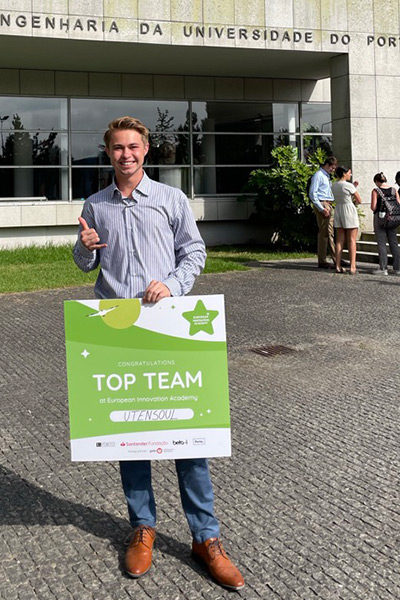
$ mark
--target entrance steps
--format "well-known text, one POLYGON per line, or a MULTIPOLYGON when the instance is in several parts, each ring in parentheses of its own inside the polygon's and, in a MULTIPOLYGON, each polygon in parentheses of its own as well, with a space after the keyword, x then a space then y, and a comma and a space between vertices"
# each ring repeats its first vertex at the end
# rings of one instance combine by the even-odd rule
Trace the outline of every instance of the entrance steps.
MULTIPOLYGON (((374 232, 368 231, 362 231, 360 238, 357 242, 356 260, 357 262, 372 263, 379 263, 377 242, 376 244, 374 232)), ((388 251, 388 255, 389 263, 391 263, 392 256, 390 252, 389 245, 387 244, 388 251)), ((348 250, 344 248, 343 253, 343 258, 348 259, 348 250)), ((397 237, 400 243, 400 235, 398 232, 397 237)))

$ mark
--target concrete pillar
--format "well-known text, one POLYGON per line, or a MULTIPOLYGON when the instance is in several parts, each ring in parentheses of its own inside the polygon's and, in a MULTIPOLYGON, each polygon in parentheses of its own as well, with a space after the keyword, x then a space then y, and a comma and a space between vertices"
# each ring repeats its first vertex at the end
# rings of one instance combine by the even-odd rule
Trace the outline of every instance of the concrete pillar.
POLYGON ((389 183, 394 184, 395 173, 400 169, 400 114, 398 110, 398 104, 400 96, 400 64, 399 13, 397 0, 389 0, 385 2, 373 1, 347 0, 348 31, 352 41, 347 47, 341 46, 340 51, 345 52, 330 60, 331 66, 331 88, 334 152, 340 161, 352 167, 354 177, 360 181, 359 191, 363 200, 364 229, 372 229, 372 216, 369 207, 374 174, 381 171, 385 173, 389 183))
MULTIPOLYGON (((333 150, 340 163, 352 168, 354 180, 358 180, 360 185, 358 189, 363 201, 361 208, 365 216, 362 224, 364 229, 372 230, 372 214, 370 210, 370 195, 373 184, 373 175, 379 171, 384 171, 389 181, 394 182, 394 174, 397 169, 395 162, 390 160, 394 149, 393 140, 388 129, 387 111, 391 109, 381 101, 382 106, 378 107, 378 97, 376 91, 376 76, 369 74, 352 74, 350 70, 350 63, 351 57, 344 54, 331 59, 332 128, 333 134, 333 150)), ((400 119, 396 119, 395 123, 391 122, 390 126, 396 129, 400 140, 400 119)))

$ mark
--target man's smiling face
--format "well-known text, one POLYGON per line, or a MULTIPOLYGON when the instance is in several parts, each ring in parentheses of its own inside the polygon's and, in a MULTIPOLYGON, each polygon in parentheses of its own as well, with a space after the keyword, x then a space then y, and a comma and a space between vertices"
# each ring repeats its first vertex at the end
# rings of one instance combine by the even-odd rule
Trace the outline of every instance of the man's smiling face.
POLYGON ((140 133, 133 129, 114 130, 111 136, 109 146, 106 150, 116 174, 116 178, 126 180, 134 178, 137 174, 139 181, 142 175, 142 169, 145 158, 149 148, 149 144, 144 142, 140 133))

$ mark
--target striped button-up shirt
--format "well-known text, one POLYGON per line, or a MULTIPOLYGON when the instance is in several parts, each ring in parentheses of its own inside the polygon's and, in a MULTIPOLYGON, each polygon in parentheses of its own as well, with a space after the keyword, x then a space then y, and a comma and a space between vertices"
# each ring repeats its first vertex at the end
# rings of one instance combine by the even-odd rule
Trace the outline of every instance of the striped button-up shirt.
POLYGON ((127 298, 142 297, 151 280, 162 281, 169 289, 172 296, 184 295, 192 288, 195 278, 204 267, 206 256, 205 246, 199 232, 187 198, 181 190, 153 181, 144 173, 142 179, 129 198, 123 198, 115 182, 103 190, 89 197, 83 206, 82 215, 89 227, 97 231, 101 243, 106 243, 107 247, 92 251, 88 250, 80 241, 81 225, 73 252, 75 262, 80 269, 86 272, 93 270, 100 264, 100 271, 95 286, 95 293, 98 298, 127 298))

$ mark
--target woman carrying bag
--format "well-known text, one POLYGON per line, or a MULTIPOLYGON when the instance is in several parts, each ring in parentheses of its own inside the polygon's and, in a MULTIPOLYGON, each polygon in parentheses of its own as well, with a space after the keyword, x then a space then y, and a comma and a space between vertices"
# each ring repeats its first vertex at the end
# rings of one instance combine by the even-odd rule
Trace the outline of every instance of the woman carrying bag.
POLYGON ((395 275, 400 275, 400 256, 397 238, 397 228, 390 225, 387 220, 388 211, 387 209, 391 204, 396 212, 400 212, 399 207, 393 205, 396 201, 400 206, 400 200, 399 195, 395 188, 388 185, 385 175, 381 172, 376 174, 373 179, 376 186, 371 193, 371 209, 374 214, 374 230, 378 246, 379 258, 379 269, 373 271, 373 274, 380 275, 388 275, 387 267, 388 263, 386 243, 388 242, 393 259, 393 269, 395 275))

